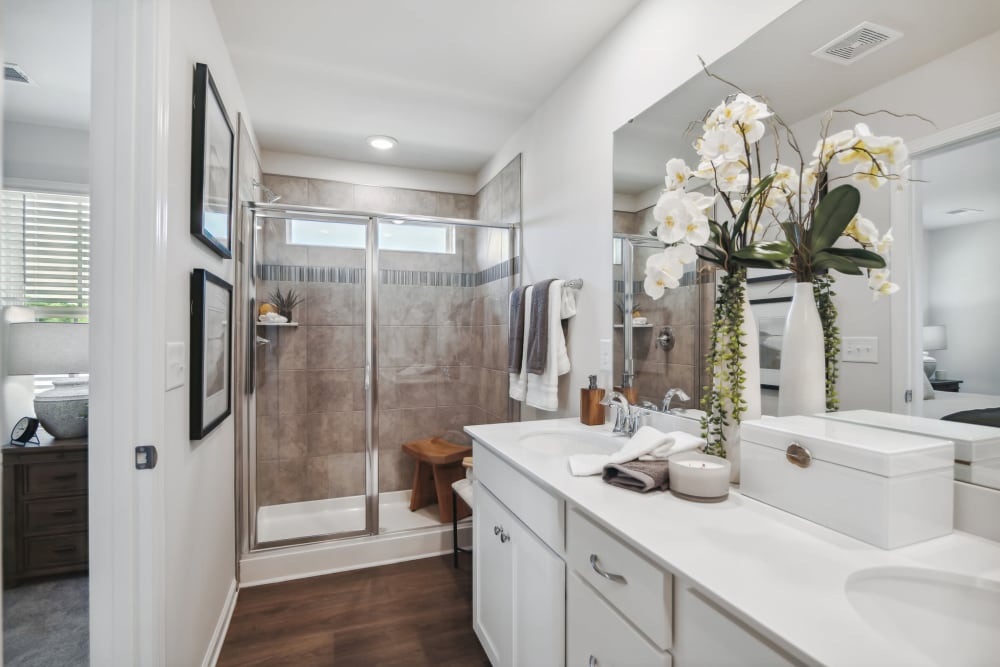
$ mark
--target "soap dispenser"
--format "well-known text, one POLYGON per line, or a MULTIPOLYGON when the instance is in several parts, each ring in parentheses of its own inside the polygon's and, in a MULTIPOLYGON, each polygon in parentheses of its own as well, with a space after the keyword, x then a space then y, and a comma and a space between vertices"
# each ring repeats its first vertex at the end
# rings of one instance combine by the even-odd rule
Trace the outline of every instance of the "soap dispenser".
POLYGON ((581 389, 580 418, 581 423, 585 425, 601 425, 605 423, 605 407, 599 403, 603 400, 605 389, 597 388, 597 375, 589 375, 589 387, 581 389))

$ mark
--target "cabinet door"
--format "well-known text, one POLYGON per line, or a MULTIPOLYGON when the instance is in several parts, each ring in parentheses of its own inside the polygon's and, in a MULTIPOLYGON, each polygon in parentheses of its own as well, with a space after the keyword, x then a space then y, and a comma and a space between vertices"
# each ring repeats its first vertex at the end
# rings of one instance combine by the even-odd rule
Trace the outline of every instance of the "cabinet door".
POLYGON ((509 535, 515 520, 481 483, 477 482, 474 493, 473 530, 473 623, 476 634, 493 664, 499 667, 512 664, 514 630, 513 625, 513 552, 510 542, 501 540, 501 535, 509 535))
POLYGON ((779 647, 696 591, 686 586, 678 586, 675 604, 675 662, 678 667, 776 667, 802 664, 779 647))
POLYGON ((511 538, 507 545, 513 551, 514 581, 514 664, 521 666, 561 666, 565 664, 565 563, 519 521, 512 526, 511 538))

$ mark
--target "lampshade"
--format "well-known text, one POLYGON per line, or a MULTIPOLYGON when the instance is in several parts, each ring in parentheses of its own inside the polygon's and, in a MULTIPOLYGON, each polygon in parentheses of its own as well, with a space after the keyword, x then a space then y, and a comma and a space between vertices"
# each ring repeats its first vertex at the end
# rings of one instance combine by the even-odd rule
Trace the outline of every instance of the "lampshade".
POLYGON ((83 323, 29 322, 11 323, 8 328, 7 375, 31 375, 81 373, 87 373, 89 369, 89 346, 88 325, 83 323))
POLYGON ((923 345, 923 350, 940 350, 947 349, 947 334, 945 325, 929 325, 923 327, 922 331, 923 345))

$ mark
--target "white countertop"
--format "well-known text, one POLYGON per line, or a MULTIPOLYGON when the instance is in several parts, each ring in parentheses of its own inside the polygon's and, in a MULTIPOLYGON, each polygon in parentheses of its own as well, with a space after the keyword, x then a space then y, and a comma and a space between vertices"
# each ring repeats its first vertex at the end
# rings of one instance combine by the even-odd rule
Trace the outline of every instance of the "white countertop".
POLYGON ((932 568, 1000 582, 1000 543, 961 532, 900 549, 883 550, 743 496, 734 488, 726 502, 702 504, 681 500, 668 493, 641 494, 604 484, 599 476, 582 478, 570 476, 566 455, 541 453, 518 445, 519 437, 538 432, 608 431, 608 426, 587 427, 572 418, 466 427, 468 433, 539 484, 579 508, 654 561, 693 584, 763 634, 807 662, 825 665, 930 665, 928 658, 906 645, 890 642, 870 628, 866 620, 855 611, 844 590, 849 575, 867 568, 888 566, 932 568))

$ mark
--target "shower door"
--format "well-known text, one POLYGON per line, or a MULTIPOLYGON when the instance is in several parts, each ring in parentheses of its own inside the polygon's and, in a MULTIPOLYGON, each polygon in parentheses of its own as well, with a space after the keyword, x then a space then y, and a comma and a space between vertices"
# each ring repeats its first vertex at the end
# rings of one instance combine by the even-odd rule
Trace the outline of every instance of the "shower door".
POLYGON ((374 349, 373 329, 370 319, 373 297, 366 278, 374 269, 374 252, 371 241, 375 222, 369 217, 336 215, 304 208, 261 207, 255 215, 255 296, 258 304, 276 303, 294 296, 289 322, 257 322, 256 327, 256 439, 250 454, 252 486, 249 502, 252 549, 371 534, 377 531, 377 463, 372 420, 374 349))

